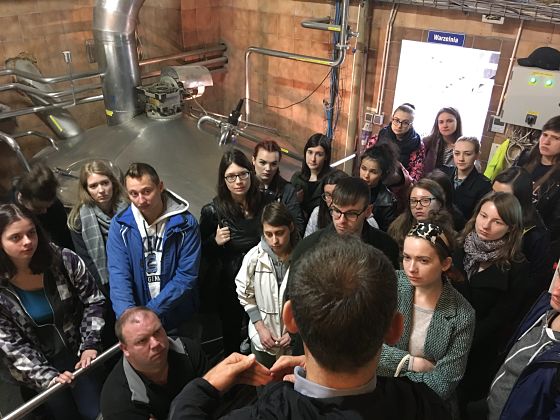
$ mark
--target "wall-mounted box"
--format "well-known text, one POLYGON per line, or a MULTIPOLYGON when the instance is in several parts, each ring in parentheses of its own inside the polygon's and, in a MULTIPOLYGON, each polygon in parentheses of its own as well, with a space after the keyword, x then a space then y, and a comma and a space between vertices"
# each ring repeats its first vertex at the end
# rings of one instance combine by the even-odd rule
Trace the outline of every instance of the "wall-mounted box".
POLYGON ((533 67, 514 66, 510 82, 504 99, 502 121, 511 124, 530 128, 541 129, 544 124, 551 118, 560 114, 560 71, 551 71, 533 67))

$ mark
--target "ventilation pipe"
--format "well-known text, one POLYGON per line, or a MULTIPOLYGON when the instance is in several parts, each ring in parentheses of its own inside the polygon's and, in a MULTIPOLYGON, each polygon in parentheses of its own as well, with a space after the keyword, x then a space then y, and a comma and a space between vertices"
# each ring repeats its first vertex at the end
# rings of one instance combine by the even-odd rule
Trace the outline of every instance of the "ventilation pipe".
POLYGON ((137 102, 136 86, 140 85, 141 80, 137 54, 137 47, 134 34, 137 24, 138 13, 145 0, 96 0, 93 17, 93 32, 95 41, 97 60, 102 77, 102 88, 108 125, 117 125, 130 120, 143 111, 137 102))

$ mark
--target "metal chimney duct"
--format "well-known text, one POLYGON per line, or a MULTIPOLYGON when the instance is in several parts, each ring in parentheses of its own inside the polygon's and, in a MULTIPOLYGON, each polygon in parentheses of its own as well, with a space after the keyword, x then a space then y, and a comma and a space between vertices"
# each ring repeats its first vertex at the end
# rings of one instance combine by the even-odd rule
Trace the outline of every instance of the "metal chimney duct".
POLYGON ((102 86, 104 97, 105 108, 108 125, 117 125, 130 120, 142 112, 137 103, 136 86, 141 85, 140 71, 138 62, 136 41, 134 35, 139 11, 145 0, 96 0, 93 17, 93 31, 97 58, 99 69, 102 74, 102 86))

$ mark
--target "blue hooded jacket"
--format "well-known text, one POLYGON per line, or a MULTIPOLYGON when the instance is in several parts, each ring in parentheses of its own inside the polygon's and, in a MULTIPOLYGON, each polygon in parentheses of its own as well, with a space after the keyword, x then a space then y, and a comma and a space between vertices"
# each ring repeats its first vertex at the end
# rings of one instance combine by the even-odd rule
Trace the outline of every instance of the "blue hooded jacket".
POLYGON ((201 248, 200 233, 196 219, 188 210, 188 202, 166 189, 163 194, 167 202, 167 213, 172 205, 174 210, 167 220, 163 237, 160 282, 160 292, 155 298, 151 297, 146 276, 144 252, 141 234, 130 205, 111 221, 107 242, 107 254, 111 303, 118 319, 127 308, 141 305, 146 306, 158 314, 164 326, 168 330, 191 318, 198 306, 198 276, 201 248))

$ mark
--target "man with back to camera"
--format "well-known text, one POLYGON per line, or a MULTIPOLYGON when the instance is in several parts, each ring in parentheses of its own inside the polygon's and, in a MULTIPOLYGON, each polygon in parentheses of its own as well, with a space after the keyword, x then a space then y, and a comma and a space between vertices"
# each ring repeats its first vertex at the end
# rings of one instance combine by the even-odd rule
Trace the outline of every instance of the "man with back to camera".
POLYGON ((282 318, 289 333, 299 333, 303 339, 306 355, 297 357, 283 355, 269 371, 255 361, 254 356, 245 356, 234 353, 211 370, 203 377, 192 380, 173 401, 170 411, 170 420, 211 418, 222 394, 235 383, 258 384, 270 383, 261 390, 257 403, 229 413, 226 419, 369 419, 376 418, 393 420, 424 419, 434 420, 451 418, 439 397, 422 383, 415 383, 404 377, 394 378, 376 377, 376 370, 383 341, 391 345, 397 341, 403 330, 403 317, 396 311, 397 299, 396 274, 389 260, 380 252, 353 235, 338 235, 332 234, 321 240, 291 272, 288 284, 290 300, 285 303, 282 318), (294 381, 281 381, 285 377, 294 381))
POLYGON ((356 177, 348 177, 338 181, 332 195, 332 203, 330 209, 332 224, 303 239, 295 248, 291 258, 293 267, 303 254, 314 248, 324 235, 335 232, 341 235, 357 235, 366 243, 382 251, 392 263, 395 269, 399 269, 399 249, 397 244, 391 236, 366 222, 372 213, 373 206, 370 202, 370 190, 366 182, 356 177))
POLYGON ((101 396, 101 412, 105 420, 133 420, 166 419, 172 400, 189 381, 204 374, 207 369, 207 361, 199 345, 193 341, 182 338, 171 339, 167 336, 157 315, 150 309, 143 307, 134 307, 125 310, 115 325, 115 332, 118 337, 123 356, 110 373, 104 385, 101 396))
POLYGON ((131 163, 125 176, 125 185, 131 205, 112 219, 109 231, 107 245, 110 297, 117 319, 128 307, 145 306, 154 311, 160 318, 166 330, 180 327, 179 334, 198 337, 199 333, 193 319, 198 301, 197 286, 201 247, 200 234, 197 221, 188 210, 188 202, 170 191, 166 190, 155 169, 146 163, 131 163))
POLYGON ((487 401, 489 412, 488 419, 555 419, 560 418, 560 371, 559 367, 560 357, 560 280, 559 267, 557 267, 549 291, 542 294, 519 326, 510 343, 509 352, 492 383, 487 401))

